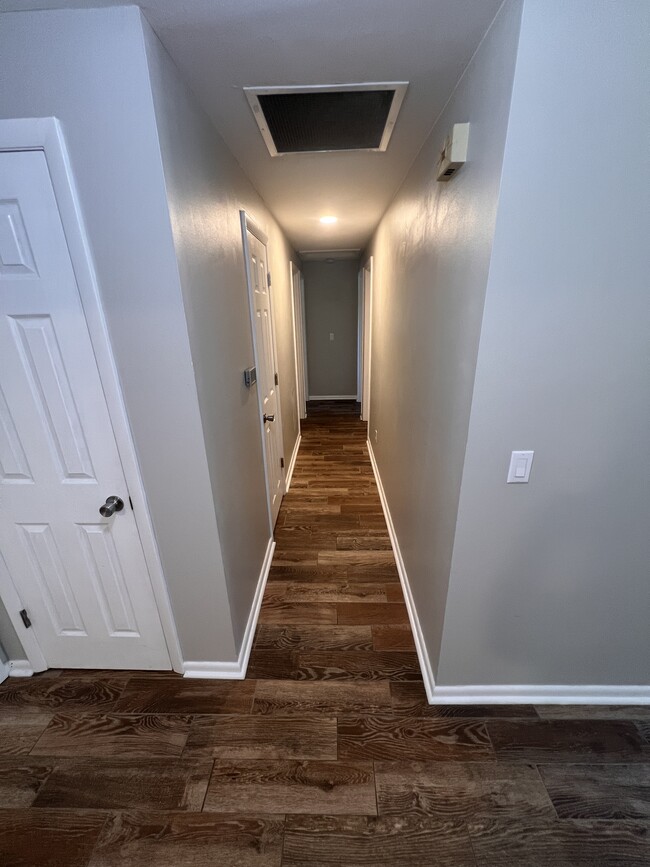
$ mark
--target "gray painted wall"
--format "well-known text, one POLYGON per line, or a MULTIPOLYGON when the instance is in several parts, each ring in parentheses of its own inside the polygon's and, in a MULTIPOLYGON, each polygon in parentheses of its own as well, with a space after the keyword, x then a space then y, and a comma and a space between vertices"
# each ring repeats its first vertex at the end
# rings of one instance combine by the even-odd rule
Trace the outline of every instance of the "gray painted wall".
POLYGON ((502 187, 478 363, 438 681, 445 684, 650 684, 650 487, 648 375, 650 371, 650 180, 648 78, 650 6, 643 0, 612 3, 605 0, 529 0, 525 4, 505 155, 502 187), (504 484, 511 449, 536 450, 529 485, 504 484))
POLYGON ((351 396, 357 394, 358 308, 358 279, 359 263, 355 260, 336 260, 330 264, 323 261, 306 261, 303 265, 305 297, 306 340, 308 364, 308 387, 310 396, 329 395, 351 396), (334 340, 330 340, 330 333, 334 333, 334 340))
POLYGON ((57 116, 62 122, 88 233, 115 356, 185 659, 234 660, 236 652, 217 530, 216 517, 192 357, 169 214, 139 11, 136 6, 119 8, 8 13, 1 16, 0 53, 3 59, 3 85, 0 97, 0 117, 57 116))
POLYGON ((378 431, 378 441, 373 444, 433 669, 437 670, 480 331, 494 229, 522 3, 506 2, 465 72, 380 226, 367 253, 374 255, 373 347, 370 431, 378 431), (469 161, 451 183, 443 184, 435 181, 435 168, 441 144, 453 123, 471 121, 469 161))
POLYGON ((269 265, 273 278, 272 290, 276 325, 285 456, 290 457, 299 433, 297 411, 289 275, 289 263, 293 253, 274 220, 207 117, 181 79, 175 65, 147 22, 143 20, 147 53, 176 252, 196 380, 212 490, 237 648, 241 642, 270 537, 257 396, 257 392, 244 387, 242 371, 254 363, 248 298, 243 257, 239 211, 242 207, 255 217, 269 237, 269 265))

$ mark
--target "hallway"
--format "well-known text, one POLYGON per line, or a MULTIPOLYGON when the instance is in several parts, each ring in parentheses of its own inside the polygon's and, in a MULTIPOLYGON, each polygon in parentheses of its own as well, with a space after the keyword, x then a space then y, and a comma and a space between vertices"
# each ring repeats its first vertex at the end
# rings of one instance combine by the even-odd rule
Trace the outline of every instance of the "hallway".
POLYGON ((548 867, 648 864, 650 710, 646 707, 429 706, 426 701, 405 608, 356 404, 311 404, 294 476, 278 521, 276 553, 265 595, 246 681, 184 679, 166 672, 48 671, 30 678, 13 678, 0 685, 0 863, 5 867, 145 867, 318 867, 322 865, 417 867, 548 867))

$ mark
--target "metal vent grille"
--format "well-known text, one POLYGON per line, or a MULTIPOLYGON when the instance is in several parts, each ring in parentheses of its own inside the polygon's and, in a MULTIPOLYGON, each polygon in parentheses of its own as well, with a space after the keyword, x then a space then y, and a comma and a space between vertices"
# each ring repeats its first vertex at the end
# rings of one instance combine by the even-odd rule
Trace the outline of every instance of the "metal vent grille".
POLYGON ((305 88, 246 88, 246 94, 271 155, 313 152, 352 150, 386 150, 406 88, 406 83, 382 83, 376 84, 305 88))

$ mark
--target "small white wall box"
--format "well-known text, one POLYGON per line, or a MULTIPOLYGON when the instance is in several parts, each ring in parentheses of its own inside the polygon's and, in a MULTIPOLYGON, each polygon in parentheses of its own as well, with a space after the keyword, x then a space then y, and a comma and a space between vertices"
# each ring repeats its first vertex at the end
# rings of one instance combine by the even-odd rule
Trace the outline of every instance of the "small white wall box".
POLYGON ((455 175, 458 170, 467 160, 468 141, 470 123, 458 123, 453 125, 449 134, 445 140, 438 164, 437 180, 443 182, 447 182, 455 175))

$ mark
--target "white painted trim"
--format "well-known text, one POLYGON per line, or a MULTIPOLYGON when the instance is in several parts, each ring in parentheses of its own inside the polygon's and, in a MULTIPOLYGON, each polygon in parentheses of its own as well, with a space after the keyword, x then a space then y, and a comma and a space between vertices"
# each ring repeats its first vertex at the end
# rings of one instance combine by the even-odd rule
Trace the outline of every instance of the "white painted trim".
POLYGON ((299 430, 300 432, 300 421, 306 417, 306 371, 304 345, 305 347, 304 306, 302 299, 302 273, 293 261, 289 261, 289 271, 291 294, 291 305, 296 387, 296 400, 298 416, 299 430))
POLYGON ((372 331, 373 309, 374 263, 374 257, 370 256, 361 269, 362 281, 363 310, 362 335, 362 354, 361 413, 361 417, 363 421, 369 422, 370 414, 371 381, 372 367, 372 331), (366 274, 368 275, 366 284, 366 274))
POLYGON ((316 400, 357 400, 357 394, 353 394, 351 395, 309 395, 309 401, 316 400))
POLYGON ((295 467, 296 462, 300 446, 301 440, 301 434, 299 434, 297 438, 291 458, 287 469, 286 478, 286 491, 288 492, 295 467))
POLYGON ((9 677, 31 677, 35 672, 35 670, 27 659, 17 659, 8 661, 9 673, 9 677))
POLYGON ((255 595, 237 661, 186 661, 183 666, 184 677, 190 678, 223 679, 244 679, 245 677, 256 628, 265 588, 273 558, 276 542, 270 538, 261 570, 255 595))
POLYGON ((387 500, 370 440, 367 443, 370 458, 380 497, 396 562, 415 643, 425 688, 429 703, 433 703, 433 698, 435 691, 435 683, 421 627, 412 594, 405 566, 387 500))
POLYGON ((463 686, 436 686, 429 700, 431 704, 527 704, 612 705, 643 705, 650 704, 650 686, 646 685, 617 686, 597 685, 467 685, 463 686))
MULTIPOLYGON (((407 81, 397 81, 393 82, 365 82, 356 84, 306 85, 247 87, 243 88, 261 134, 271 156, 276 157, 285 156, 295 152, 278 152, 258 97, 264 95, 290 93, 309 93, 328 92, 394 90, 394 96, 389 111, 380 143, 377 148, 351 148, 355 151, 383 152, 387 149, 408 85, 407 81)), ((342 152, 336 149, 336 153, 342 152)), ((326 150, 321 152, 331 152, 326 150)))
MULTIPOLYGON (((175 671, 182 671, 182 657, 174 619, 137 459, 102 306, 100 293, 72 170, 59 121, 53 117, 0 120, 0 150, 42 150, 45 156, 62 222, 71 260, 95 355, 127 486, 133 501, 135 518, 171 664, 175 671)), ((32 630, 21 629, 17 608, 14 617, 9 613, 34 671, 42 670, 48 666, 32 630)))

